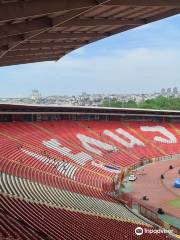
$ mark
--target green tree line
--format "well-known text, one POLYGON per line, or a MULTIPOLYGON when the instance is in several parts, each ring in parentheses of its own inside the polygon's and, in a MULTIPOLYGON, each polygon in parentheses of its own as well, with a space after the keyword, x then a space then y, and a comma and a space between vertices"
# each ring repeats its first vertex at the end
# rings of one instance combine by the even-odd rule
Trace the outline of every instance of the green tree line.
POLYGON ((170 110, 180 110, 180 98, 168 97, 159 96, 159 97, 153 99, 145 100, 146 101, 139 103, 134 102, 136 101, 131 100, 124 102, 113 100, 105 100, 102 105, 103 107, 107 107, 124 108, 136 108, 151 109, 170 110))

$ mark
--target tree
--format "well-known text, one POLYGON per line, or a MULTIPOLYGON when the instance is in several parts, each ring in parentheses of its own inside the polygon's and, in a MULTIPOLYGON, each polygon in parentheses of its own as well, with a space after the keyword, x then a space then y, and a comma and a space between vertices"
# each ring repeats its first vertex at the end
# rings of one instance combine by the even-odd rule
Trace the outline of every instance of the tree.
POLYGON ((159 97, 152 99, 147 100, 141 103, 136 103, 135 101, 131 100, 124 102, 114 100, 108 101, 104 101, 102 105, 104 107, 109 107, 124 108, 122 107, 129 108, 136 108, 151 109, 170 110, 180 110, 180 98, 167 97, 159 96, 159 97))

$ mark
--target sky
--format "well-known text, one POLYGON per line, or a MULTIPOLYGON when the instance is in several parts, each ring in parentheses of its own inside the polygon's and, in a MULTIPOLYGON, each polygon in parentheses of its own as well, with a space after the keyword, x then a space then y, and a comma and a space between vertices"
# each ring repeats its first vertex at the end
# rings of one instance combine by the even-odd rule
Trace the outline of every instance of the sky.
POLYGON ((0 68, 0 98, 11 97, 22 97, 31 95, 32 89, 37 89, 41 92, 43 96, 58 95, 77 95, 83 92, 90 93, 118 94, 135 93, 148 93, 160 91, 163 88, 167 88, 176 86, 180 88, 180 14, 176 16, 137 28, 123 33, 117 34, 113 36, 88 45, 70 53, 56 62, 49 62, 19 65, 0 68))

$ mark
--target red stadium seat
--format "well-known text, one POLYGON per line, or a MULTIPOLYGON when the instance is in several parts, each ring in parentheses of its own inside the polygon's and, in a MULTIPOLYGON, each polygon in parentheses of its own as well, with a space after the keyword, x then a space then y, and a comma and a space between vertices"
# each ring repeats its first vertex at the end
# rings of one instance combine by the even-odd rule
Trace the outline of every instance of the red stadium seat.
MULTIPOLYGON (((80 239, 136 239, 135 229, 138 225, 148 228, 154 228, 136 216, 108 194, 114 190, 113 178, 122 167, 130 167, 141 164, 142 159, 147 160, 172 154, 176 154, 180 145, 179 124, 135 122, 79 121, 53 121, 32 123, 21 122, 9 123, 0 123, 0 167, 2 188, 0 204, 1 223, 0 228, 0 238, 5 239, 80 239)), ((164 234, 144 234, 142 239, 170 239, 164 234)))

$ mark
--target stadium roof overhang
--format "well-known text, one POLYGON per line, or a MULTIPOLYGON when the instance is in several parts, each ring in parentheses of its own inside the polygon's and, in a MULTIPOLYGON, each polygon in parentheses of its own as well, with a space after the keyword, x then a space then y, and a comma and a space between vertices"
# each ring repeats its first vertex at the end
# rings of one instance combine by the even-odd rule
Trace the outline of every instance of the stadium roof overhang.
POLYGON ((53 60, 56 61, 63 56, 71 51, 87 44, 130 29, 180 13, 180 0, 50 0, 0 0, 0 66, 14 65, 16 64, 29 63, 53 60))
POLYGON ((176 118, 180 118, 180 111, 172 110, 164 110, 142 109, 138 109, 116 108, 98 107, 74 106, 65 106, 51 105, 47 105, 15 104, 6 103, 2 104, 1 102, 0 107, 0 115, 14 115, 19 114, 23 115, 32 114, 47 114, 52 115, 56 114, 71 115, 99 115, 120 116, 124 116, 151 117, 161 117, 176 118))

